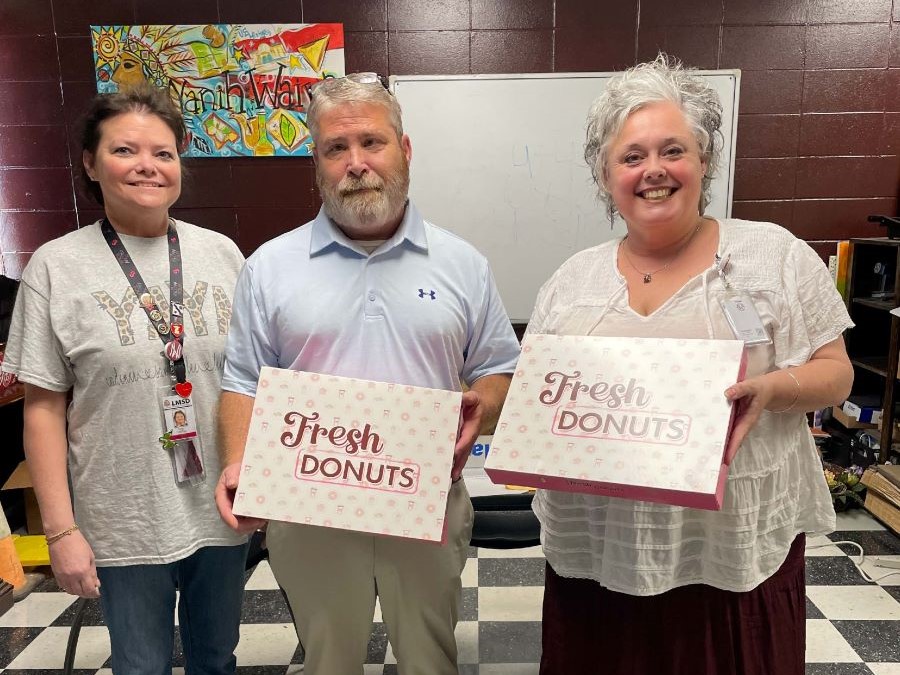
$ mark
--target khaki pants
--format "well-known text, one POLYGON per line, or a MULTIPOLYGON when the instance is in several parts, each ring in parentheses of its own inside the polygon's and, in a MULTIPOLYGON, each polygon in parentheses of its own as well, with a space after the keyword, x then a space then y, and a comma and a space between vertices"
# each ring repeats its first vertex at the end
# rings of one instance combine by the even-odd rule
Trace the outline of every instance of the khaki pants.
POLYGON ((365 663, 377 595, 401 675, 457 675, 457 648, 454 634, 461 598, 461 574, 464 567, 473 524, 473 508, 463 481, 454 482, 447 500, 447 540, 444 545, 401 538, 273 521, 268 528, 267 541, 273 573, 288 597, 305 653, 305 672, 309 675, 361 675, 365 663))

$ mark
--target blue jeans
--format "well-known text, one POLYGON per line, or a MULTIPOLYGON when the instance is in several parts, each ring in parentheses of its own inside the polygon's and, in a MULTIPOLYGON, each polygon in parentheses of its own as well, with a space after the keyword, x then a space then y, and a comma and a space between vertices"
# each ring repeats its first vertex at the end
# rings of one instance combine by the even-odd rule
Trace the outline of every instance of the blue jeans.
POLYGON ((101 604, 110 635, 113 675, 171 675, 177 588, 181 593, 178 605, 179 625, 186 663, 186 675, 234 675, 236 668, 235 648, 238 642, 247 545, 203 547, 185 559, 167 564, 144 564, 115 567, 99 567, 97 571, 101 584, 101 604))

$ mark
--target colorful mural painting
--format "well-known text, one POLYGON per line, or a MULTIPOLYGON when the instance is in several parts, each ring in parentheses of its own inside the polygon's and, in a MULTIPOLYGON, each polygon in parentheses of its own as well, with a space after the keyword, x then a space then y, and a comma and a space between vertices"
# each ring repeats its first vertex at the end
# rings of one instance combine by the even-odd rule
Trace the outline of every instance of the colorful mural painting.
POLYGON ((184 156, 203 157, 226 156, 303 156, 311 154, 309 132, 305 122, 304 86, 321 79, 344 76, 344 45, 342 24, 268 24, 246 25, 211 24, 197 25, 91 26, 91 31, 98 92, 108 93, 144 79, 167 90, 183 111, 189 136, 184 156))

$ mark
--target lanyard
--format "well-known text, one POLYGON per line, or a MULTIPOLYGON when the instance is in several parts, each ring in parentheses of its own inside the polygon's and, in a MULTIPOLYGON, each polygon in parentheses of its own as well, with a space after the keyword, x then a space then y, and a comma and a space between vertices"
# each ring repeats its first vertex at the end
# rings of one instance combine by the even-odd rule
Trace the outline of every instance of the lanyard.
POLYGON ((170 303, 171 325, 167 323, 120 238, 105 217, 101 225, 102 233, 152 325, 155 329, 164 345, 164 352, 169 361, 176 382, 175 391, 184 397, 189 396, 191 387, 186 378, 186 371, 182 344, 184 339, 183 320, 183 290, 181 270, 182 262, 178 235, 170 220, 167 231, 170 277, 170 303))

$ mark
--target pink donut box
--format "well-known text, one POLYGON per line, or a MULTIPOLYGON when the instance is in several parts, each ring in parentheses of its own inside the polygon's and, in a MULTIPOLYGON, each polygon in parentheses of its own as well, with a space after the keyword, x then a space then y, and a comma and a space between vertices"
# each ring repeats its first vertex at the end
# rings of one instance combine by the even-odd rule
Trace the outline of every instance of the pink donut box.
POLYGON ((721 509, 727 473, 723 457, 733 420, 733 406, 725 399, 724 390, 744 377, 747 353, 742 341, 653 338, 617 338, 534 334, 526 338, 484 468, 493 482, 646 501, 713 510, 721 509))
POLYGON ((235 514, 282 521, 437 542, 444 542, 446 509, 462 393, 266 367, 261 371, 233 510, 235 514))

